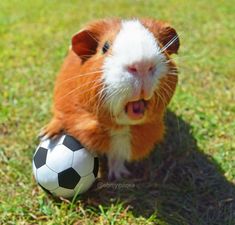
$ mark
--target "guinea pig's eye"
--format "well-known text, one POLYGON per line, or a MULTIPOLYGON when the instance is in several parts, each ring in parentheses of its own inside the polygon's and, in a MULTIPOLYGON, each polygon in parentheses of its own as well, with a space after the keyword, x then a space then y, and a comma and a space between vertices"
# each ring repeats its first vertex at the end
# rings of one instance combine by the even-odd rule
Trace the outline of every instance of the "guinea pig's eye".
POLYGON ((108 50, 110 46, 110 44, 106 41, 102 49, 103 54, 105 54, 108 50))

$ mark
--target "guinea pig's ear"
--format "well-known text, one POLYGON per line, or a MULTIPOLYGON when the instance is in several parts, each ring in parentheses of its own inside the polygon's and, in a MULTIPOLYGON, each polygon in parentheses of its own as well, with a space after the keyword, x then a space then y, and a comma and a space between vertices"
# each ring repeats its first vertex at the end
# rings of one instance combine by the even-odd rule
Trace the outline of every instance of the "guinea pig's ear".
POLYGON ((86 29, 79 32, 72 37, 72 50, 84 61, 89 58, 96 53, 96 51, 98 44, 97 35, 90 30, 88 29, 86 29))
POLYGON ((161 44, 163 49, 169 54, 177 54, 180 44, 179 37, 175 29, 173 28, 167 23, 160 21, 153 20, 149 19, 146 19, 142 21, 143 25, 147 27, 155 36, 157 39, 161 44))

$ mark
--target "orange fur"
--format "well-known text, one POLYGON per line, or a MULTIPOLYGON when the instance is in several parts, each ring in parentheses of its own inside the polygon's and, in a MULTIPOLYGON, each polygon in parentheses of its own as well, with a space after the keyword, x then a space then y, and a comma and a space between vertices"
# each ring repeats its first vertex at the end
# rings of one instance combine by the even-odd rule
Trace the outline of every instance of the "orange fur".
MULTIPOLYGON (((62 131, 62 130, 79 139, 84 146, 93 151, 103 154, 109 152, 110 142, 110 130, 123 128, 116 124, 109 112, 102 105, 99 94, 103 87, 103 83, 100 80, 102 74, 101 70, 105 56, 100 53, 102 46, 107 39, 112 41, 120 28, 120 20, 102 20, 88 25, 86 29, 82 30, 83 36, 75 35, 72 40, 73 45, 67 56, 56 81, 54 95, 53 118, 45 129, 45 134, 52 136, 62 131), (85 43, 81 45, 77 45, 75 41, 81 41, 85 43)), ((168 74, 162 78, 154 96, 150 101, 148 105, 149 110, 145 123, 141 125, 136 125, 130 126, 131 131, 132 155, 132 160, 138 160, 148 155, 153 148, 154 145, 163 139, 164 131, 164 124, 163 122, 164 112, 175 90, 177 82, 177 76, 168 74)), ((165 23, 157 22, 153 20, 143 20, 143 24, 159 39, 164 39, 164 29, 165 23)), ((172 46, 169 52, 165 53, 168 59, 170 53, 177 53, 178 46, 172 46)), ((175 71, 175 65, 170 61, 170 68, 175 71)), ((175 30, 168 29, 169 34, 175 30)))

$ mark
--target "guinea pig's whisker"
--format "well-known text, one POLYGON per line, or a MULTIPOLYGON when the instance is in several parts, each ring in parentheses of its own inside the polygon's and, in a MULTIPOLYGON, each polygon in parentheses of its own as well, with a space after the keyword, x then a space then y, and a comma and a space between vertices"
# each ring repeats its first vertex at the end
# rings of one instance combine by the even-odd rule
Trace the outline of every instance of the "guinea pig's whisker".
POLYGON ((154 94, 157 100, 156 104, 156 108, 158 108, 159 102, 159 97, 157 91, 155 91, 154 94))
POLYGON ((162 102, 164 106, 165 108, 166 106, 167 105, 164 97, 158 92, 157 93, 157 94, 162 102))
POLYGON ((163 86, 165 85, 163 85, 159 88, 163 90, 169 99, 171 98, 169 91, 171 90, 169 90, 165 87, 163 86))
POLYGON ((86 76, 88 74, 89 75, 90 74, 103 72, 103 69, 99 68, 93 68, 95 69, 86 73, 76 73, 70 74, 71 79, 72 78, 75 77, 79 77, 86 76))
POLYGON ((73 93, 78 89, 80 89, 78 87, 73 89, 71 89, 73 90, 69 92, 64 95, 55 101, 55 103, 57 103, 61 101, 63 99, 69 95, 73 93))
POLYGON ((96 85, 95 85, 90 88, 80 92, 75 96, 79 96, 94 89, 99 87, 99 86, 103 84, 100 83, 96 85))
MULTIPOLYGON (((178 73, 176 72, 172 72, 174 73, 167 73, 166 77, 167 75, 167 77, 172 76, 170 77, 174 76, 178 76, 178 73)), ((174 81, 169 81, 172 82, 174 81)))
POLYGON ((172 92, 173 94, 175 90, 170 86, 166 83, 165 84, 165 90, 169 93, 167 94, 169 98, 170 100, 172 96, 172 92))
MULTIPOLYGON (((78 95, 80 95, 91 90, 100 86, 100 85, 104 85, 101 83, 97 83, 99 84, 94 85, 90 88, 78 93, 78 95)), ((96 81, 93 82, 96 83, 96 81)), ((85 86, 84 84, 83 86, 85 86)))
MULTIPOLYGON (((119 90, 115 90, 115 91, 108 95, 106 95, 105 103, 106 102, 108 102, 111 98, 112 97, 118 93, 119 93, 119 90)), ((111 100, 110 105, 112 102, 111 100)))
POLYGON ((166 45, 161 48, 160 53, 164 52, 167 48, 171 46, 178 38, 178 35, 175 35, 166 45))
POLYGON ((167 103, 166 98, 162 95, 163 102, 164 106, 165 109, 167 105, 167 103))
POLYGON ((165 83, 164 82, 165 87, 164 85, 164 89, 167 93, 167 95, 171 100, 171 93, 175 91, 170 87, 170 86, 165 83))
POLYGON ((59 85, 57 86, 59 86, 65 83, 74 79, 77 79, 78 77, 82 77, 95 74, 98 73, 103 72, 103 70, 98 70, 100 71, 95 71, 87 73, 81 74, 74 76, 71 77, 61 82, 59 82, 59 85))
POLYGON ((106 92, 104 91, 108 90, 108 87, 103 87, 103 88, 99 93, 99 95, 97 107, 97 112, 99 108, 102 104, 101 102, 105 99, 106 95, 106 92))
POLYGON ((179 69, 176 67, 171 67, 169 71, 176 72, 178 72, 179 69))
POLYGON ((163 63, 168 64, 170 62, 175 61, 173 59, 169 59, 165 61, 163 61, 163 63))
POLYGON ((158 103, 160 103, 160 100, 163 104, 162 97, 158 92, 157 90, 156 94, 158 99, 158 103))
MULTIPOLYGON (((168 65, 169 67, 168 63, 169 64, 170 61, 174 62, 174 60, 173 59, 170 59, 165 61, 160 61, 162 62, 157 65, 159 66, 163 65, 161 64, 168 65)), ((170 67, 170 71, 177 71, 178 68, 173 66, 171 66, 170 67)))
POLYGON ((157 108, 159 104, 160 104, 161 100, 157 92, 157 108))
MULTIPOLYGON (((117 90, 116 90, 110 94, 106 96, 105 103, 107 103, 111 98, 112 97, 115 95, 119 94, 120 92, 121 94, 120 90, 121 89, 117 90)), ((117 104, 113 102, 115 101, 113 100, 112 99, 109 103, 109 109, 110 115, 112 113, 113 109, 113 104, 117 104)))
MULTIPOLYGON (((173 77, 171 76, 177 77, 178 75, 178 73, 169 73, 165 76, 168 77, 173 77)), ((169 83, 174 83, 176 82, 172 80, 168 80, 169 83)))
MULTIPOLYGON (((56 102, 57 103, 61 100, 68 96, 69 95, 74 93, 74 92, 79 90, 80 88, 85 86, 91 83, 94 83, 98 81, 94 81, 92 82, 88 82, 81 86, 79 86, 73 89, 58 99, 56 102)), ((102 83, 99 84, 91 87, 92 88, 87 89, 84 91, 79 93, 79 95, 91 90, 94 88, 99 87, 97 86, 102 85, 102 83)))
POLYGON ((163 63, 168 65, 170 62, 175 62, 175 60, 173 59, 169 59, 163 62, 163 63))
POLYGON ((170 58, 164 62, 166 63, 166 64, 170 62, 175 62, 176 60, 180 60, 188 57, 192 57, 190 55, 180 56, 176 55, 178 56, 175 58, 170 58))
MULTIPOLYGON (((122 100, 123 99, 119 98, 118 99, 117 98, 115 102, 114 99, 111 104, 113 110, 114 106, 115 105, 120 105, 120 104, 122 100)), ((126 88, 121 88, 123 89, 120 89, 114 94, 119 95, 121 94, 122 95, 124 94, 122 93, 126 91, 126 88)), ((112 112, 111 109, 110 112, 112 112)))
POLYGON ((113 91, 111 94, 107 94, 105 99, 105 103, 106 102, 114 95, 119 91, 117 90, 113 91))
MULTIPOLYGON (((176 85, 174 84, 178 83, 175 81, 175 82, 171 80, 167 80, 163 83, 167 86, 168 86, 170 87, 168 88, 172 88, 169 86, 170 84, 176 85)), ((172 89, 171 90, 174 92, 174 90, 172 89)))
POLYGON ((99 42, 89 31, 87 32, 89 36, 99 44, 99 42))
MULTIPOLYGON (((174 89, 170 86, 169 86, 168 82, 169 80, 168 80, 163 84, 167 85, 165 86, 168 87, 169 90, 173 92, 174 92, 174 89)), ((175 84, 176 83, 174 83, 174 84, 175 84)), ((170 82, 171 82, 171 81, 170 81, 170 82)), ((173 82, 172 82, 172 83, 173 83, 173 82)))
POLYGON ((175 74, 179 73, 179 69, 177 68, 170 68, 168 72, 168 74, 171 73, 177 73, 175 74))
MULTIPOLYGON (((69 81, 77 78, 82 77, 89 75, 94 75, 92 74, 100 73, 104 72, 104 70, 99 68, 93 68, 96 69, 100 69, 96 71, 94 71, 94 70, 90 72, 82 74, 72 74, 70 75, 71 77, 59 83, 59 85, 60 85, 69 81)), ((100 57, 99 57, 96 59, 92 61, 96 62, 94 61, 99 60, 100 57)))
POLYGON ((104 90, 105 90, 105 87, 102 87, 100 91, 96 93, 93 97, 89 99, 89 104, 91 104, 94 99, 97 98, 97 102, 96 111, 97 112, 101 102, 101 99, 100 99, 102 95, 104 90))
POLYGON ((95 109, 97 115, 98 111, 99 113, 99 109, 101 106, 101 102, 104 96, 105 96, 104 91, 104 89, 102 89, 94 96, 98 98, 97 100, 96 111, 95 109))
POLYGON ((179 73, 179 71, 177 70, 171 70, 166 74, 169 75, 178 75, 179 73))
POLYGON ((93 57, 93 63, 94 62, 101 58, 104 58, 104 55, 101 55, 97 56, 96 54, 95 59, 93 56, 97 53, 96 51, 92 51, 88 49, 86 49, 94 53, 91 54, 81 55, 81 57, 84 57, 88 59, 91 57, 93 57))

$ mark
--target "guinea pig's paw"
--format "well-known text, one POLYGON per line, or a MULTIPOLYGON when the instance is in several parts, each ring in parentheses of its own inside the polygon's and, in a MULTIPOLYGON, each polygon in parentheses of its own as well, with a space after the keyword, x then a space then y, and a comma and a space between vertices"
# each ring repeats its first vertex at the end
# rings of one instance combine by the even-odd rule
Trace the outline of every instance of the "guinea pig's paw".
POLYGON ((111 161, 113 162, 109 163, 109 169, 108 178, 110 181, 117 180, 123 178, 129 177, 130 175, 130 173, 126 167, 125 168, 124 161, 122 160, 113 160, 111 161))
POLYGON ((53 119, 49 124, 42 128, 38 136, 42 141, 50 138, 54 139, 54 138, 58 137, 58 136, 62 131, 63 130, 61 124, 61 122, 55 119, 53 119))

